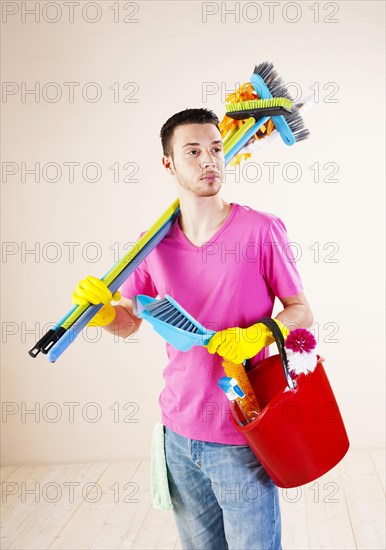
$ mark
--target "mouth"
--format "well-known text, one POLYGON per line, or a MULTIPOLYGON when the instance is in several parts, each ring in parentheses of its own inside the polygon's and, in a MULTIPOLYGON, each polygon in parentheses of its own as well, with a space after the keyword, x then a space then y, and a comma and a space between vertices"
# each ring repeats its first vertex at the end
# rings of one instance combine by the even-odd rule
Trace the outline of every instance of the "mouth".
POLYGON ((199 178, 203 181, 216 181, 214 180, 219 179, 219 175, 218 174, 210 173, 211 174, 207 174, 201 178, 199 178))

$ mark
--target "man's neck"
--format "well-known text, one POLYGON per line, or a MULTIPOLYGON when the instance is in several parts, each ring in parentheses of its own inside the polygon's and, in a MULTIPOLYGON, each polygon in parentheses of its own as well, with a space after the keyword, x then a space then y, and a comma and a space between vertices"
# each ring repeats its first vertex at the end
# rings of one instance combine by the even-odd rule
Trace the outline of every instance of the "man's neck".
POLYGON ((191 242, 199 246, 204 242, 208 241, 217 231, 225 221, 229 214, 231 208, 231 204, 224 201, 219 194, 212 197, 194 197, 187 200, 180 196, 180 206, 181 214, 179 220, 179 225, 182 231, 191 242))

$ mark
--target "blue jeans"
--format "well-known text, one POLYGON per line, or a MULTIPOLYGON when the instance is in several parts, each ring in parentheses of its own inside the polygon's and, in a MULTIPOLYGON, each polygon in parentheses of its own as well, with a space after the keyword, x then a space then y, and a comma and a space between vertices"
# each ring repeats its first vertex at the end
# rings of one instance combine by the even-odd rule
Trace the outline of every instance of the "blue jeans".
POLYGON ((183 548, 191 550, 281 550, 281 521, 278 489, 248 446, 220 444, 187 439, 164 427, 168 480, 174 515, 183 548))

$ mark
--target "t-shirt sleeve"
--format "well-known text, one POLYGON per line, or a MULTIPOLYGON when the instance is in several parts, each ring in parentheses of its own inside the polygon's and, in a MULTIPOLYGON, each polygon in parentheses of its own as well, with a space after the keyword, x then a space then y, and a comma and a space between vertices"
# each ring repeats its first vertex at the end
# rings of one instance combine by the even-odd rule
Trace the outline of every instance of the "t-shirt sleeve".
MULTIPOLYGON (((138 294, 144 294, 154 298, 159 294, 149 271, 146 258, 138 264, 134 271, 133 271, 122 285, 119 290, 122 296, 129 299, 138 294)), ((142 232, 139 236, 137 242, 141 236, 146 232, 142 232)))
POLYGON ((298 248, 295 244, 290 242, 285 225, 280 218, 274 217, 271 221, 263 239, 263 249, 262 274, 270 288, 278 298, 284 298, 298 294, 303 291, 301 279, 297 269, 296 263, 298 254, 298 248))

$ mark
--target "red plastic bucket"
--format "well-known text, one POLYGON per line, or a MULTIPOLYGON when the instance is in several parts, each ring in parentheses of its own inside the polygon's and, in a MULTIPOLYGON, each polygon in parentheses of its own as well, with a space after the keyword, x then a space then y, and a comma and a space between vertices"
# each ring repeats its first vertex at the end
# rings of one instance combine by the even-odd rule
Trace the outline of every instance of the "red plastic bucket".
POLYGON ((306 484, 320 477, 334 467, 345 455, 349 447, 349 441, 343 421, 331 387, 322 364, 319 360, 314 371, 307 374, 291 377, 288 371, 288 364, 282 335, 276 323, 270 319, 266 318, 257 322, 263 322, 273 331, 280 354, 268 358, 247 371, 261 409, 259 416, 247 425, 240 427, 232 416, 233 422, 237 430, 244 434, 251 449, 271 478, 278 487, 289 488, 306 484))

